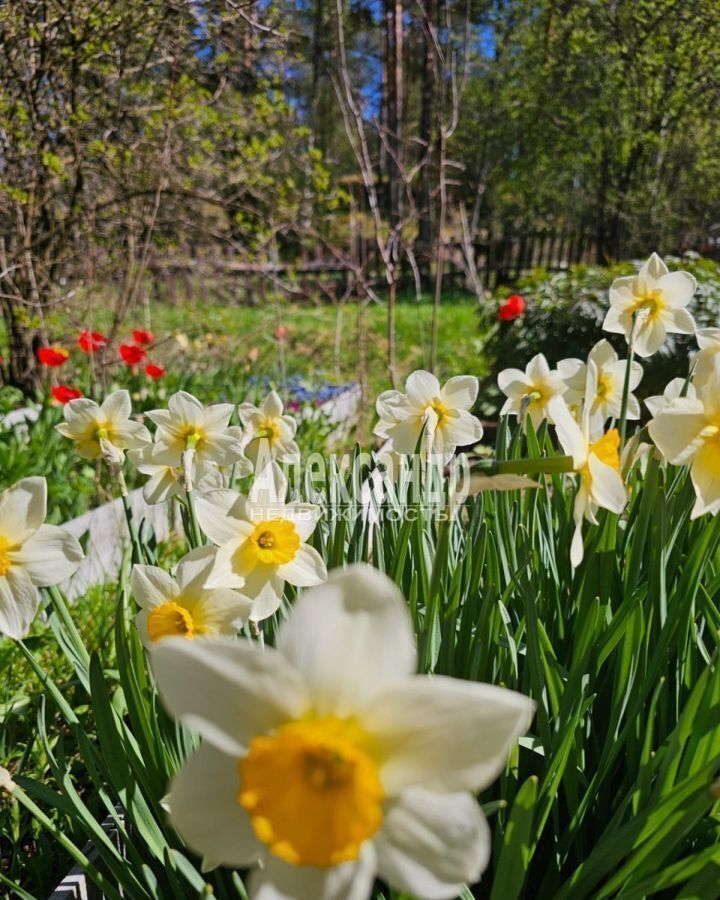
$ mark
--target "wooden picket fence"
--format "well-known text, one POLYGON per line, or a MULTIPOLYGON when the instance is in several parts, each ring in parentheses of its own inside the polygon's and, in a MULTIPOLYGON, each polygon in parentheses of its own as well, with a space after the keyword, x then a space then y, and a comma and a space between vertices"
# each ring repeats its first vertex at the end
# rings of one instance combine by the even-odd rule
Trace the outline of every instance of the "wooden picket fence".
MULTIPOLYGON (((277 262, 246 262, 224 256, 198 257, 191 255, 151 259, 148 269, 153 297, 172 304, 207 298, 210 293, 214 299, 229 304, 262 304, 270 293, 278 293, 294 299, 333 302, 352 293, 354 284, 353 266, 339 259, 320 255, 311 256, 305 253, 295 260, 277 262)), ((553 230, 496 234, 490 231, 472 245, 475 282, 491 290, 502 284, 512 284, 520 275, 540 267, 552 272, 562 270, 573 264, 595 262, 595 244, 589 235, 553 230)), ((442 250, 445 287, 457 290, 474 288, 466 250, 459 243, 447 242, 442 250)), ((377 246, 367 238, 362 238, 352 250, 352 259, 362 260, 363 271, 369 283, 382 290, 384 274, 377 246)), ((433 283, 435 263, 434 253, 418 254, 418 265, 427 289, 433 283)), ((401 272, 402 288, 410 288, 416 283, 411 267, 404 263, 401 272)))

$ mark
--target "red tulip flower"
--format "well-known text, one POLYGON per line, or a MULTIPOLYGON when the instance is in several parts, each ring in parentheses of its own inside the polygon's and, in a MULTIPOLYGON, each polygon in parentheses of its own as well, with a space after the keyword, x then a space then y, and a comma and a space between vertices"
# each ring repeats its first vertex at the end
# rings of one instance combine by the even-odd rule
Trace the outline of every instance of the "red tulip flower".
POLYGON ((37 358, 42 365, 48 367, 57 367, 63 365, 69 357, 68 351, 56 346, 51 347, 42 347, 37 350, 37 358))
POLYGON ((145 366, 145 372, 148 377, 154 380, 157 380, 163 377, 165 373, 165 368, 154 364, 149 364, 145 366))
POLYGON ((274 334, 277 339, 282 341, 287 335, 287 328, 281 324, 276 327, 274 334))
POLYGON ((145 359, 146 353, 142 348, 134 344, 121 344, 119 347, 119 353, 124 362, 129 366, 133 366, 137 365, 145 359))
POLYGON ((133 330, 132 335, 135 343, 141 346, 146 346, 153 343, 154 339, 154 335, 152 331, 148 330, 133 330))
POLYGON ((59 385, 51 388, 51 394, 54 400, 63 405, 72 400, 80 398, 83 396, 82 392, 78 390, 65 385, 59 385))
POLYGON ((101 333, 90 331, 82 331, 79 336, 77 341, 78 345, 83 352, 90 354, 98 351, 107 345, 109 339, 101 333))
POLYGON ((523 297, 518 294, 513 294, 499 307, 498 317, 500 321, 513 321, 524 314, 526 307, 526 303, 523 297))

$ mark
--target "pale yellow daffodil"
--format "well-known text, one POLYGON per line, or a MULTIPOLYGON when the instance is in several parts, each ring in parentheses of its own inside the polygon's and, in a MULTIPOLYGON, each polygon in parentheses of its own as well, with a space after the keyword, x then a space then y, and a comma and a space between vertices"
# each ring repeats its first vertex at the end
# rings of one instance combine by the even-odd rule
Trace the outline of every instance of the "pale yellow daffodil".
POLYGON ((615 279, 610 289, 610 306, 603 324, 603 330, 613 333, 624 334, 635 353, 642 357, 649 357, 661 347, 668 333, 694 334, 695 324, 692 316, 686 308, 692 299, 697 286, 695 278, 689 273, 682 271, 671 272, 659 256, 654 252, 635 276, 625 276, 615 279))

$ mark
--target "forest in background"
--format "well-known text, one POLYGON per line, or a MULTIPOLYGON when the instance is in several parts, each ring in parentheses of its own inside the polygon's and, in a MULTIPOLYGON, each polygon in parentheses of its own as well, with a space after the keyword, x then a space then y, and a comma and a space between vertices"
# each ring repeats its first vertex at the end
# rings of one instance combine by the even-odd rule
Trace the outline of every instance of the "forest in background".
POLYGON ((346 273, 340 298, 386 303, 388 312, 388 369, 394 376, 394 298, 401 277, 429 290, 439 309, 448 254, 464 269, 467 285, 481 297, 484 288, 474 249, 491 234, 520 234, 550 228, 588 237, 596 261, 605 262, 647 252, 714 251, 720 238, 720 21, 715 0, 335 0, 179 2, 175 0, 11 0, 0 7, 0 292, 8 349, 2 365, 2 381, 30 390, 37 378, 34 348, 47 339, 45 314, 81 291, 89 307, 111 294, 114 338, 130 308, 152 299, 147 273, 165 261, 222 259, 233 265, 256 265, 272 289, 282 287, 281 268, 329 260, 346 273))

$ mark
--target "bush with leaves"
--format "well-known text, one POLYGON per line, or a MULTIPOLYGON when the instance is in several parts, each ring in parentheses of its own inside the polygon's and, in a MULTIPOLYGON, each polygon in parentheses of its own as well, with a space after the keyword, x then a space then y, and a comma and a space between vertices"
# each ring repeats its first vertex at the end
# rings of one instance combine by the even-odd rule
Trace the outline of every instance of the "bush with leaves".
MULTIPOLYGON (((633 274, 636 268, 631 262, 607 267, 578 265, 556 274, 539 269, 521 279, 511 288, 500 289, 495 297, 501 304, 509 293, 520 293, 526 302, 525 313, 509 321, 498 321, 498 302, 481 307, 481 331, 488 334, 483 349, 489 369, 481 393, 481 411, 488 416, 496 417, 503 399, 497 385, 497 374, 513 360, 514 365, 524 366, 535 354, 543 352, 548 359, 558 360, 569 357, 585 358, 598 339, 608 306, 607 291, 615 277, 633 274)), ((664 387, 673 377, 687 374, 690 353, 697 348, 691 336, 670 334, 658 354, 642 362, 644 375, 637 393, 640 398, 661 394, 664 387)), ((699 283, 690 309, 699 327, 712 327, 720 324, 720 262, 688 256, 681 259, 667 258, 670 269, 684 269, 694 275, 699 283)), ((605 335, 619 353, 625 349, 625 341, 621 335, 605 335)))

